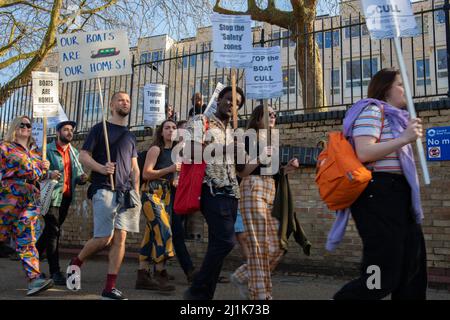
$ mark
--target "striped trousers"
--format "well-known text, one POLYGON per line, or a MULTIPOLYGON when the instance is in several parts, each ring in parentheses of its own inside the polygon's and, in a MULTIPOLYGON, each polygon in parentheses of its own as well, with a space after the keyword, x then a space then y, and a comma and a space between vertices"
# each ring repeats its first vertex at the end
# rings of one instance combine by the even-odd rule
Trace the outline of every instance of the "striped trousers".
POLYGON ((271 176, 263 176, 251 175, 243 179, 241 183, 241 197, 239 206, 247 235, 247 243, 249 251, 247 262, 238 268, 234 274, 240 282, 248 284, 249 294, 251 300, 272 300, 272 290, 271 273, 278 264, 284 253, 284 249, 281 249, 278 233, 278 229, 279 225, 278 220, 271 215, 272 208, 275 195, 275 182, 271 176))

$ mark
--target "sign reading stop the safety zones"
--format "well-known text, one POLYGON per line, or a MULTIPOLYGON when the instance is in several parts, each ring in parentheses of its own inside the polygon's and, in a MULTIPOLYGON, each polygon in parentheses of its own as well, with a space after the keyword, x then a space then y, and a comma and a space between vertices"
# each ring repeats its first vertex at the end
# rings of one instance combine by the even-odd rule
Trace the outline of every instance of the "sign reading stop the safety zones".
POLYGON ((32 72, 32 85, 33 107, 33 116, 38 118, 56 116, 58 112, 59 98, 59 86, 58 73, 44 72, 32 72))
POLYGON ((154 127, 160 124, 165 120, 165 84, 146 84, 144 87, 144 125, 150 127, 154 127))
POLYGON ((234 16, 218 14, 213 14, 211 18, 213 33, 213 55, 214 63, 217 68, 242 68, 251 67, 252 57, 252 38, 251 25, 252 21, 249 15, 238 16, 234 16))
POLYGON ((58 35, 57 38, 58 49, 61 67, 60 71, 63 82, 77 81, 95 78, 132 74, 131 62, 126 31, 122 30, 110 30, 108 31, 103 31, 83 32, 58 35))
POLYGON ((439 161, 450 160, 450 126, 446 127, 436 127, 427 129, 426 135, 427 147, 427 161, 439 161))
POLYGON ((281 67, 281 50, 279 46, 266 48, 253 48, 253 52, 252 67, 247 69, 246 70, 246 97, 250 99, 264 99, 277 98, 283 95, 283 85, 281 67))
POLYGON ((361 0, 367 26, 373 39, 381 39, 399 37, 414 37, 419 33, 412 9, 410 0, 361 0))

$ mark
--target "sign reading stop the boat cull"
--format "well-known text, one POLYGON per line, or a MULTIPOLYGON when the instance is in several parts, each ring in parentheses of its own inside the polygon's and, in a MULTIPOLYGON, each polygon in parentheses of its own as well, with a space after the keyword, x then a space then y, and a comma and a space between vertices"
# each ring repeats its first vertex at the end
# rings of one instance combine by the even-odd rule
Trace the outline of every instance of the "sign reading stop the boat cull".
POLYGON ((218 14, 214 13, 211 18, 213 31, 213 55, 214 63, 217 68, 246 68, 251 66, 253 45, 252 44, 251 19, 249 15, 235 16, 218 14))
POLYGON ((132 74, 131 61, 129 50, 127 34, 125 30, 106 30, 104 31, 82 32, 67 34, 61 34, 57 36, 57 42, 60 61, 60 73, 63 82, 76 81, 97 78, 132 74))
POLYGON ((262 48, 257 47, 253 48, 253 59, 251 68, 246 69, 246 97, 250 99, 268 99, 281 97, 283 94, 283 85, 281 67, 281 50, 279 46, 274 47, 262 48))
POLYGON ((52 117, 58 115, 59 95, 59 73, 43 72, 32 72, 32 85, 33 107, 33 117, 39 118, 46 117, 52 117))

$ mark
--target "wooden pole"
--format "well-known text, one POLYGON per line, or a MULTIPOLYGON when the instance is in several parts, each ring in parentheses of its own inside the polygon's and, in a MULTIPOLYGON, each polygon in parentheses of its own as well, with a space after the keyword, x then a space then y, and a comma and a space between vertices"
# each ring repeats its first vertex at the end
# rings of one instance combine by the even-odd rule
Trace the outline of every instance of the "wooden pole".
MULTIPOLYGON (((46 158, 47 146, 47 118, 45 115, 43 118, 43 134, 42 153, 42 157, 43 161, 46 161, 47 157, 46 158)), ((49 68, 45 66, 44 71, 44 72, 48 72, 49 68)))
POLYGON ((264 128, 266 129, 267 145, 268 146, 272 145, 271 144, 271 130, 269 126, 269 118, 270 120, 269 114, 269 110, 268 103, 267 99, 264 99, 263 102, 263 114, 264 128))
POLYGON ((236 81, 236 71, 233 67, 232 69, 231 81, 232 85, 232 100, 233 120, 233 128, 236 129, 237 129, 238 125, 237 112, 237 100, 236 81))
MULTIPOLYGON (((110 150, 109 146, 108 131, 107 133, 106 117, 104 107, 102 91, 100 79, 98 77, 97 79, 97 83, 98 85, 100 102, 102 110, 102 115, 103 129, 104 133, 106 150, 107 160, 109 162, 111 162, 110 150)), ((113 191, 115 190, 114 181, 113 175, 108 175, 110 176, 111 190, 113 191)))
MULTIPOLYGON (((403 57, 401 47, 400 41, 398 37, 394 37, 394 43, 396 51, 398 62, 399 62, 400 70, 403 82, 403 86, 405 90, 405 95, 407 99, 407 108, 410 115, 411 119, 417 118, 416 112, 415 110, 408 78, 406 68, 403 57)), ((421 139, 419 137, 416 141, 416 145, 420 163, 422 170, 424 182, 426 185, 430 185, 430 178, 428 168, 426 162, 425 155, 421 139)))

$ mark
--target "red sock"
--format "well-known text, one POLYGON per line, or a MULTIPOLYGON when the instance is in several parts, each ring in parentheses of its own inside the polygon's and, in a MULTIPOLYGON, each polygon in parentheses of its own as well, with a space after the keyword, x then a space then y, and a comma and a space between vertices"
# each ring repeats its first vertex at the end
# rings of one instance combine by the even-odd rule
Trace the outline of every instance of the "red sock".
POLYGON ((81 267, 83 263, 83 261, 81 261, 78 257, 78 256, 76 257, 71 260, 71 265, 75 265, 81 268, 81 267))
POLYGON ((105 291, 110 293, 115 286, 117 277, 117 274, 107 274, 107 279, 105 287, 105 291))

